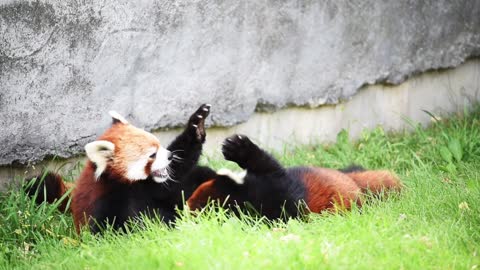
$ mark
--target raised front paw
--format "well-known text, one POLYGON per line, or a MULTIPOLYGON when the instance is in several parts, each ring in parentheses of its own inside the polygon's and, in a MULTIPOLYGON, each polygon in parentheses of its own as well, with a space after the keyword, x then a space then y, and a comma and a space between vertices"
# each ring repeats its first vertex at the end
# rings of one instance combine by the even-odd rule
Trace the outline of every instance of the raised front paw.
POLYGON ((201 143, 205 142, 206 135, 205 128, 204 123, 205 125, 205 120, 208 116, 210 112, 211 105, 209 104, 203 104, 193 113, 189 119, 187 126, 187 128, 191 133, 195 139, 197 141, 201 143))
POLYGON ((223 143, 222 148, 222 152, 226 160, 229 160, 237 163, 240 167, 244 168, 244 169, 248 167, 248 161, 254 158, 257 152, 258 148, 247 136, 243 135, 234 135, 227 138, 223 143))

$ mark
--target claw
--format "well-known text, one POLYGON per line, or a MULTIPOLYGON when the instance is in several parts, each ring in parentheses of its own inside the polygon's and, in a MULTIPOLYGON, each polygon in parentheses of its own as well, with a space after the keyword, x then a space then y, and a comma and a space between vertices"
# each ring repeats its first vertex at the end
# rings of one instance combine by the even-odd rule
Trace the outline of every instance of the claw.
POLYGON ((194 124, 192 126, 196 128, 198 128, 198 126, 194 124))
POLYGON ((198 118, 203 119, 203 116, 198 114, 199 115, 196 115, 198 118))
POLYGON ((238 135, 237 134, 238 139, 242 139, 242 136, 238 135))

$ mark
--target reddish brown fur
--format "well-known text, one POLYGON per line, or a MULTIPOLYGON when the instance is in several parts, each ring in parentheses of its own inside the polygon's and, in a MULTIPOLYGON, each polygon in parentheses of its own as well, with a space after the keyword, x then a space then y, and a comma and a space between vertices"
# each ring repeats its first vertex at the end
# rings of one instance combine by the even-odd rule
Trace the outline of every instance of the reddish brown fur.
MULTIPOLYGON (((390 190, 395 191, 399 191, 402 186, 400 180, 392 173, 386 170, 372 171, 365 171, 348 173, 344 173, 337 170, 322 168, 308 168, 303 173, 300 180, 302 181, 307 191, 305 201, 310 211, 316 213, 326 211, 350 210, 352 206, 352 202, 361 207, 362 193, 369 192, 376 194, 390 190)), ((223 194, 221 190, 217 190, 215 183, 220 179, 213 179, 199 186, 187 201, 187 203, 191 210, 196 210, 206 206, 209 199, 213 200, 215 199, 224 200, 229 194, 223 194)))
MULTIPOLYGON (((59 193, 58 194, 52 193, 54 194, 47 194, 46 198, 44 199, 49 203, 54 203, 56 200, 64 195, 67 189, 60 175, 59 175, 55 173, 45 175, 44 181, 46 182, 48 181, 56 184, 57 188, 55 191, 59 193)), ((40 194, 43 198, 43 190, 39 190, 39 196, 40 194)), ((64 210, 64 206, 63 209, 61 210, 64 210)), ((63 205, 63 204, 64 203, 60 204, 63 205)))
POLYGON ((64 182, 61 176, 53 173, 49 173, 46 178, 49 177, 49 185, 50 191, 56 190, 55 191, 56 192, 48 195, 46 201, 52 203, 63 196, 69 189, 74 189, 69 195, 72 199, 69 210, 67 207, 68 200, 64 200, 57 208, 62 211, 70 210, 73 215, 76 231, 79 232, 81 227, 88 222, 87 218, 91 213, 94 201, 107 191, 101 183, 95 180, 95 168, 91 161, 87 161, 86 165, 82 173, 75 183, 69 182, 64 182), (55 190, 53 187, 55 186, 59 188, 55 190))
MULTIPOLYGON (((54 180, 57 184, 59 188, 58 193, 53 198, 47 196, 47 200, 50 204, 57 200, 57 198, 60 198, 64 196, 66 192, 75 187, 75 184, 70 182, 64 182, 61 176, 57 174, 51 174, 55 177, 54 180)), ((60 204, 58 207, 59 210, 63 212, 66 210, 70 210, 71 209, 67 209, 68 199, 69 198, 65 198, 60 204)), ((71 193, 67 196, 71 197, 71 193)))
POLYGON ((402 186, 400 181, 397 176, 390 172, 386 170, 380 170, 376 171, 372 170, 373 171, 363 171, 357 172, 347 173, 348 176, 353 179, 356 183, 362 190, 363 193, 369 191, 375 194, 381 193, 384 190, 391 190, 400 191, 402 186))
POLYGON ((211 179, 201 184, 193 193, 187 201, 187 204, 190 210, 198 210, 202 208, 203 206, 207 205, 209 199, 212 198, 218 199, 223 202, 226 198, 226 196, 224 196, 218 192, 217 191, 214 187, 214 186, 216 179, 211 179))
MULTIPOLYGON (((35 198, 35 202, 39 204, 43 202, 54 203, 58 200, 62 198, 69 190, 73 188, 74 184, 68 182, 64 182, 61 176, 55 173, 51 172, 47 172, 40 176, 30 179, 25 187, 25 190, 28 195, 35 198)), ((63 212, 67 209, 69 198, 64 198, 58 205, 58 209, 63 212)), ((67 197, 71 197, 70 193, 67 197)))
POLYGON ((153 161, 155 160, 151 159, 147 162, 147 164, 145 168, 145 173, 146 175, 150 175, 151 173, 151 167, 153 163, 153 161))
MULTIPOLYGON (((128 124, 116 123, 97 139, 111 142, 115 145, 114 158, 108 165, 106 169, 112 177, 110 178, 123 182, 130 182, 125 177, 129 163, 138 159, 139 156, 146 154, 150 148, 158 149, 160 146, 159 140, 153 135, 143 130, 128 124)), ((71 208, 77 233, 83 225, 88 224, 89 218, 92 214, 94 202, 104 194, 108 192, 108 185, 103 181, 98 181, 95 176, 95 167, 91 161, 87 161, 86 165, 82 173, 76 182, 77 184, 73 194, 71 208)), ((150 167, 147 166, 146 173, 148 176, 150 167)), ((152 161, 147 162, 151 165, 152 161)))
MULTIPOLYGON (((58 197, 60 198, 63 197, 66 192, 75 188, 75 183, 69 182, 64 182, 60 176, 58 176, 58 180, 61 184, 62 188, 60 193, 58 197)), ((63 212, 66 210, 72 210, 70 209, 71 208, 67 209, 68 200, 72 197, 72 192, 67 196, 70 198, 65 198, 59 206, 58 209, 63 212)))
MULTIPOLYGON (((115 157, 106 169, 117 178, 127 180, 123 178, 127 173, 128 164, 134 161, 138 160, 139 156, 147 154, 147 151, 151 148, 157 149, 161 146, 159 140, 154 135, 143 130, 128 124, 116 123, 97 139, 108 141, 115 145, 114 155, 115 157)), ((150 166, 147 166, 146 173, 149 174, 150 166)), ((148 165, 151 165, 150 161, 148 165)))
POLYGON ((95 168, 92 162, 88 161, 82 173, 77 181, 77 185, 73 192, 73 198, 71 208, 74 220, 75 227, 77 232, 79 233, 82 226, 88 223, 88 220, 92 212, 94 204, 93 203, 101 196, 108 191, 102 181, 95 181, 95 168))
MULTIPOLYGON (((84 170, 76 182, 76 186, 72 193, 72 201, 70 209, 73 215, 76 231, 79 232, 84 225, 89 225, 91 231, 95 233, 100 232, 107 226, 111 226, 115 229, 121 229, 125 227, 127 221, 142 214, 159 216, 167 224, 172 223, 176 217, 175 207, 181 208, 181 200, 182 192, 189 196, 195 187, 215 173, 209 169, 197 165, 205 139, 204 124, 205 118, 209 115, 210 105, 204 104, 189 118, 186 129, 174 139, 166 149, 161 147, 159 140, 152 134, 131 125, 114 111, 109 114, 113 117, 113 125, 94 142, 88 143, 85 147, 88 158, 84 170), (171 179, 175 183, 159 184, 171 179), (170 176, 178 176, 177 180, 170 176)), ((26 186, 26 191, 31 196, 36 196, 40 187, 48 191, 52 198, 57 198, 64 194, 67 187, 61 178, 47 172, 49 182, 35 182, 26 186)))
POLYGON ((339 208, 350 209, 351 207, 351 202, 355 202, 359 203, 359 197, 361 190, 351 178, 344 174, 336 170, 320 168, 315 168, 304 174, 303 180, 307 190, 306 202, 311 212, 318 213, 325 210, 335 210, 339 208))
POLYGON ((71 182, 64 182, 65 189, 64 192, 65 192, 71 189, 75 188, 75 183, 71 182))

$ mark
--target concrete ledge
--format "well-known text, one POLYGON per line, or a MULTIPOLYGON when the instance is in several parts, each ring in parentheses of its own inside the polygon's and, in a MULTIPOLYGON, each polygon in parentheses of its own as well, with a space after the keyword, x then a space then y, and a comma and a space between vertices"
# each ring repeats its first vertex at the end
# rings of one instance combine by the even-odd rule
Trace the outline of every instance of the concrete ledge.
MULTIPOLYGON (((473 103, 480 101, 480 59, 472 59, 454 69, 427 72, 413 77, 401 84, 395 86, 381 85, 371 85, 363 87, 351 100, 345 101, 337 105, 324 106, 314 109, 294 107, 280 110, 274 113, 255 113, 247 122, 228 128, 210 128, 207 132, 206 154, 220 157, 219 148, 224 138, 234 133, 239 133, 248 135, 263 146, 273 149, 281 149, 285 144, 296 143, 304 144, 333 141, 341 129, 348 129, 351 136, 356 139, 363 129, 371 129, 381 124, 386 130, 401 130, 409 127, 404 118, 427 125, 432 119, 421 110, 426 110, 439 115, 444 115, 463 111, 464 106, 469 106, 473 103)), ((67 163, 60 170, 63 174, 71 172, 83 158, 79 157, 65 161, 43 161, 34 167, 30 166, 19 167, 11 166, 0 167, 0 186, 14 178, 23 178, 38 172, 39 168, 46 166, 53 169, 60 168, 60 164, 67 163)), ((155 132, 162 142, 169 143, 180 130, 174 130, 155 132)), ((212 115, 218 112, 212 107, 212 115)))
MULTIPOLYGON (((414 77, 399 85, 394 86, 382 85, 371 85, 363 87, 351 100, 343 102, 337 105, 329 105, 314 109, 294 107, 280 110, 273 113, 256 113, 246 122, 230 128, 213 128, 208 130, 206 152, 210 154, 219 154, 219 147, 224 138, 234 133, 240 133, 250 136, 263 146, 273 149, 281 149, 285 144, 298 143, 303 144, 333 141, 340 130, 347 129, 353 138, 357 138, 363 129, 371 129, 379 125, 383 126, 387 130, 401 130, 409 127, 405 118, 427 125, 431 120, 424 110, 440 115, 446 115, 456 112, 462 112, 464 107, 480 101, 480 59, 475 59, 467 62, 455 69, 428 72, 414 77)), ((178 131, 154 133, 164 141, 170 141, 178 131)), ((215 108, 212 108, 212 114, 215 114, 215 108)))

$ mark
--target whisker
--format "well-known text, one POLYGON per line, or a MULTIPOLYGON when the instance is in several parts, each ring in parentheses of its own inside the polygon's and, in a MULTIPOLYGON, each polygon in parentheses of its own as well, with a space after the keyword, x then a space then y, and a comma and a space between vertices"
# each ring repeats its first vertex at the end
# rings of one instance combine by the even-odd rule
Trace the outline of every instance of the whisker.
POLYGON ((173 161, 180 163, 183 163, 183 159, 173 158, 173 161))
POLYGON ((163 182, 161 183, 169 192, 171 190, 169 186, 168 181, 163 182))
POLYGON ((173 177, 175 177, 175 173, 173 172, 172 168, 168 167, 166 168, 168 176, 170 180, 176 183, 180 183, 179 182, 178 180, 173 177))
POLYGON ((170 178, 171 181, 177 183, 181 183, 179 181, 172 178, 170 178))
POLYGON ((169 166, 168 165, 166 169, 168 173, 174 175, 175 174, 173 168, 169 166))
POLYGON ((185 159, 177 155, 173 155, 172 158, 180 159, 182 160, 185 159))

